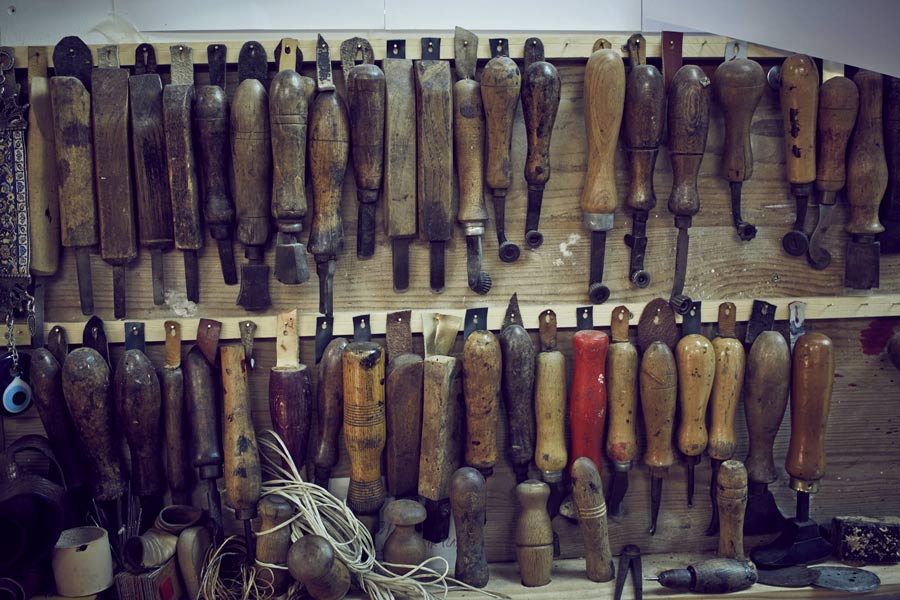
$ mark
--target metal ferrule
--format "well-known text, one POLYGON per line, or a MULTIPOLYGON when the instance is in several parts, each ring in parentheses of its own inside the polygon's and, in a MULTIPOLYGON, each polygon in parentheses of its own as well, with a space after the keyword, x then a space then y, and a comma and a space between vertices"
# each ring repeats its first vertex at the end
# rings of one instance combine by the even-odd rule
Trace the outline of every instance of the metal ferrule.
POLYGON ((613 467, 616 472, 627 472, 631 470, 633 465, 633 461, 613 461, 613 467))
POLYGON ((583 226, 590 231, 608 231, 613 229, 614 225, 614 214, 598 213, 583 213, 583 226))
POLYGON ((469 236, 480 236, 484 235, 486 229, 483 222, 478 222, 476 223, 467 223, 463 225, 464 235, 469 236))
POLYGON ((818 492, 818 481, 804 480, 793 477, 790 478, 790 486, 794 491, 813 494, 818 492))
POLYGON ((562 471, 555 470, 553 471, 541 471, 543 481, 548 484, 553 483, 557 483, 562 481, 562 471))

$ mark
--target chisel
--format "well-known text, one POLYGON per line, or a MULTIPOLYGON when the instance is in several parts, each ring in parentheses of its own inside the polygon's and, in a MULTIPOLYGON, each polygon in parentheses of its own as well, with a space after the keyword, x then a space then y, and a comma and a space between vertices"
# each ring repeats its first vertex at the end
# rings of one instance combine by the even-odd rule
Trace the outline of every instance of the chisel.
POLYGON ((462 371, 466 418, 465 465, 479 470, 484 477, 489 477, 492 473, 498 457, 497 446, 497 435, 499 419, 499 405, 502 375, 502 357, 500 343, 495 335, 486 329, 486 310, 470 309, 466 315, 466 336, 463 350, 462 371))
POLYGON ((609 425, 606 442, 606 453, 614 465, 607 501, 610 517, 620 517, 622 504, 628 488, 628 476, 637 455, 637 419, 633 416, 637 414, 638 388, 638 353, 634 344, 630 342, 628 332, 631 313, 625 306, 618 306, 611 313, 611 341, 607 353, 606 370, 607 374, 609 425))
POLYGON ((337 463, 339 456, 339 445, 338 438, 343 422, 343 386, 342 355, 348 343, 345 338, 335 338, 327 344, 317 368, 316 425, 316 435, 314 443, 313 459, 315 483, 327 489, 331 470, 337 463))
POLYGON ((551 519, 557 515, 562 498, 562 475, 568 461, 565 418, 567 401, 566 394, 566 379, 565 356, 557 348, 557 322, 555 313, 551 310, 544 310, 539 317, 539 337, 541 348, 536 360, 536 376, 534 400, 534 409, 536 421, 536 439, 534 459, 536 465, 541 472, 543 481, 550 486, 550 494, 547 509, 551 519))
POLYGON ((409 310, 388 313, 386 325, 386 340, 389 361, 385 373, 385 409, 386 413, 385 476, 387 494, 395 498, 413 498, 417 496, 422 425, 423 393, 423 358, 412 351, 411 314, 409 310))
POLYGON ((168 483, 172 496, 173 504, 191 504, 190 497, 192 482, 189 459, 189 438, 188 420, 185 416, 184 375, 181 366, 181 328, 179 322, 167 320, 164 324, 165 338, 165 363, 160 376, 163 396, 166 449, 166 472, 168 483))
POLYGON ((528 468, 534 455, 535 439, 535 409, 534 400, 535 368, 535 349, 530 334, 524 329, 517 299, 517 293, 512 295, 505 316, 502 329, 498 337, 501 351, 503 401, 506 409, 507 425, 508 458, 512 465, 518 484, 528 479, 528 468))
POLYGON ((299 362, 299 329, 298 313, 295 309, 278 315, 276 323, 276 363, 269 374, 269 410, 273 429, 285 443, 288 453, 297 469, 302 473, 305 465, 311 422, 311 383, 307 367, 299 362))

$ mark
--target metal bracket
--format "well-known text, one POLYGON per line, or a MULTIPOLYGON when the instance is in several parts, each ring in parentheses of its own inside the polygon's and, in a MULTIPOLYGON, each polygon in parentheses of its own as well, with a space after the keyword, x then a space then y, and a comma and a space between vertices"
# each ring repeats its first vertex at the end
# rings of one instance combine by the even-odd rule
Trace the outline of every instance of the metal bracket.
POLYGON ((589 330, 593 329, 593 306, 584 306, 576 308, 576 326, 577 330, 589 330))
POLYGON ((316 322, 315 347, 315 362, 319 363, 324 352, 333 337, 333 317, 326 316, 317 317, 316 322))
POLYGON ((793 351, 797 339, 805 333, 805 313, 806 303, 798 301, 790 303, 788 307, 789 311, 790 345, 791 351, 793 351))

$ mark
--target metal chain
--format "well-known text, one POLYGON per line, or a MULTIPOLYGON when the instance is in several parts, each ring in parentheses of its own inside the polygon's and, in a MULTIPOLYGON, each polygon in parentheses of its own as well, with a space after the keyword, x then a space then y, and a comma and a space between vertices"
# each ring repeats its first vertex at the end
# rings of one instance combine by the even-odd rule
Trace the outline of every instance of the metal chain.
POLYGON ((6 323, 7 325, 6 338, 8 350, 13 362, 11 372, 14 376, 19 374, 19 354, 15 344, 14 325, 15 320, 12 312, 7 314, 6 323))

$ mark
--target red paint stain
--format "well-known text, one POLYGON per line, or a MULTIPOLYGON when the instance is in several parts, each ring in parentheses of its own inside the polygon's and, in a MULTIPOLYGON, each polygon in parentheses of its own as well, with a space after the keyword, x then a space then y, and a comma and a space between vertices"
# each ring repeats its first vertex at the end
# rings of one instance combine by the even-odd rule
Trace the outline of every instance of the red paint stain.
POLYGON ((893 334, 898 323, 896 319, 875 319, 870 322, 868 326, 860 332, 860 341, 862 352, 867 355, 880 355, 884 350, 888 341, 893 334))

